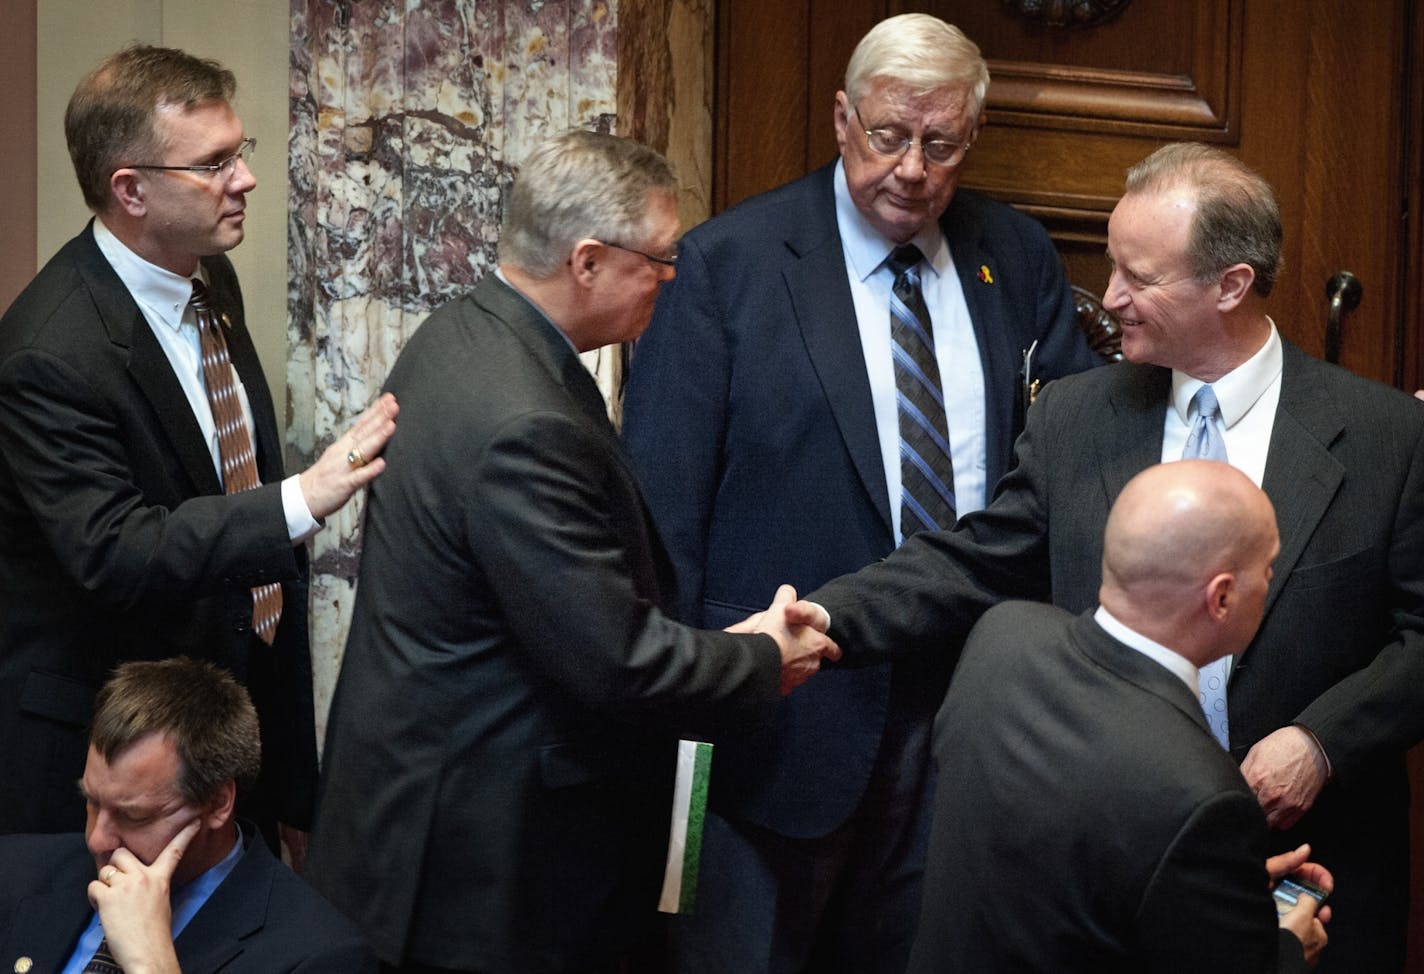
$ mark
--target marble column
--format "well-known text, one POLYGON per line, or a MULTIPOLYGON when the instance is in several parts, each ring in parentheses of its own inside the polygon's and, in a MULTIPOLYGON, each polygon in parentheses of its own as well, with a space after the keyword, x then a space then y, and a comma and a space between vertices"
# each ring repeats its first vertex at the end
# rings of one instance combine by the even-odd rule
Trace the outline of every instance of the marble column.
MULTIPOLYGON (((405 340, 434 307, 463 292, 494 267, 504 195, 521 157, 543 136, 574 126, 614 129, 616 8, 610 0, 291 0, 288 294, 288 468, 303 469, 374 399, 405 340)), ((360 549, 360 495, 319 532, 312 545, 312 646, 320 738, 348 628, 360 549)), ((586 356, 606 393, 616 380, 618 355, 586 356)))

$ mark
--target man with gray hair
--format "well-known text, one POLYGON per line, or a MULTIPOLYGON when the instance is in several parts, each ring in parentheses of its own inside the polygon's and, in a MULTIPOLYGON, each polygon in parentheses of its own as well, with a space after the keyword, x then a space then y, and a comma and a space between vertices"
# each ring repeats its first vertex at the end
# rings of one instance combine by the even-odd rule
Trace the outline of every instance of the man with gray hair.
POLYGON ((388 447, 389 471, 370 501, 353 623, 333 704, 309 877, 368 932, 388 969, 403 971, 622 971, 654 919, 669 824, 676 736, 754 725, 771 717, 777 700, 839 651, 816 629, 781 624, 795 594, 786 586, 766 612, 732 632, 699 632, 677 624, 659 610, 672 591, 666 560, 597 388, 576 353, 635 338, 647 325, 658 289, 673 276, 678 225, 673 174, 662 156, 627 139, 575 130, 541 143, 524 162, 509 194, 497 273, 429 316, 403 349, 386 385, 402 402, 402 429, 388 447))
MULTIPOLYGON (((957 516, 983 506, 1007 466, 1026 400, 1039 383, 1097 364, 1076 326, 1072 299, 1056 252, 1037 222, 957 185, 981 126, 989 72, 976 46, 961 31, 928 14, 907 14, 882 21, 859 42, 832 107, 840 158, 803 178, 746 202, 692 230, 682 241, 678 279, 664 290, 648 333, 635 350, 625 407, 624 437, 677 573, 679 618, 692 625, 722 626, 759 605, 780 581, 807 588, 880 559, 917 530, 951 527, 957 516)), ((929 790, 927 733, 947 679, 947 668, 910 661, 828 673, 781 705, 775 726, 722 746, 715 757, 696 915, 675 921, 677 964, 683 973, 832 971, 899 973, 916 926, 929 790)))
POLYGON ((375 971, 375 959, 358 930, 270 853, 253 824, 233 817, 236 796, 256 779, 262 753, 257 714, 246 691, 226 672, 210 662, 180 657, 122 664, 99 692, 84 773, 73 801, 87 810, 84 834, 0 836, 0 969, 18 972, 85 972, 270 974, 274 971, 350 974, 375 971))
POLYGON ((1003 598, 1046 598, 1075 614, 1093 606, 1099 590, 1103 523, 1123 484, 1153 463, 1187 457, 1222 458, 1263 488, 1275 507, 1281 546, 1260 629, 1247 646, 1202 672, 1202 704, 1220 743, 1236 760, 1266 815, 1272 852, 1308 843, 1337 879, 1330 944, 1320 971, 1396 974, 1404 965, 1408 909, 1408 790, 1404 753, 1424 737, 1424 411, 1406 394, 1312 358, 1283 338, 1265 307, 1279 267, 1282 234, 1275 195, 1264 179, 1226 151, 1201 144, 1172 144, 1134 166, 1107 226, 1111 275, 1103 303, 1122 321, 1125 363, 1055 382, 1032 409, 1011 470, 990 507, 965 518, 956 529, 913 539, 884 561, 811 593, 830 612, 834 638, 865 661, 921 652, 949 657, 983 610, 1003 598))

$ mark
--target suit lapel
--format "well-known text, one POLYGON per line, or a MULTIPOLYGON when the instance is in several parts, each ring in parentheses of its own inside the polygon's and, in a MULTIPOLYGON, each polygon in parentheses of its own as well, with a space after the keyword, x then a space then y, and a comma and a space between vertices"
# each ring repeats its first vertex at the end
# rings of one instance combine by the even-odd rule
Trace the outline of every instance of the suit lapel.
POLYGON ((1142 470, 1161 462, 1164 423, 1171 382, 1170 369, 1121 363, 1111 366, 1116 381, 1111 388, 1108 397, 1112 415, 1103 419, 1103 434, 1095 438, 1104 491, 1110 505, 1130 479, 1142 470))
POLYGON ((986 427, 985 452, 988 497, 992 498, 998 474, 1007 469, 1009 458, 1003 454, 1005 437, 997 431, 1012 430, 1015 437, 1022 430, 1022 398, 1018 389, 1003 389, 999 377, 1018 374, 1023 363, 1003 360, 1014 353, 1010 342, 990 340, 990 332, 1004 327, 1006 312, 1002 302, 1003 289, 997 286, 988 286, 981 278, 981 266, 994 275, 995 257, 982 249, 982 224, 965 207, 957 207, 952 199, 950 205, 940 219, 939 224, 949 246, 956 274, 960 282, 980 358, 984 382, 986 427))
POLYGON ((845 259, 835 219, 832 165, 813 174, 812 191, 807 195, 800 225, 788 235, 785 245, 797 257, 782 272, 798 328, 851 461, 882 520, 888 535, 893 524, 869 381, 862 352, 859 328, 849 287, 845 259))
POLYGON ((67 960, 90 917, 91 910, 84 892, 92 873, 87 879, 22 900, 15 909, 9 938, 0 948, 0 970, 20 970, 15 965, 23 956, 32 959, 36 971, 58 971, 67 960))
POLYGON ((91 226, 82 236, 84 243, 77 257, 76 266, 90 293, 110 342, 129 351, 128 367, 129 373, 152 408, 156 423, 161 428, 192 482, 195 493, 222 493, 209 449, 171 365, 134 300, 94 242, 91 226))
POLYGON ((265 926, 275 868, 287 868, 277 863, 259 835, 244 825, 241 836, 246 849, 235 867, 192 918, 175 941, 175 949, 181 970, 220 970, 244 949, 244 943, 265 926))
POLYGON ((17 964, 23 956, 31 959, 34 971, 58 971, 64 965, 92 915, 92 908, 87 899, 87 885, 94 877, 94 864, 80 838, 76 837, 71 851, 65 851, 54 867, 49 886, 43 891, 20 900, 13 911, 8 939, 0 946, 0 971, 20 970, 17 964))
POLYGON ((1283 341, 1283 365, 1280 400, 1275 415, 1262 486, 1275 505, 1281 546, 1268 592, 1265 612, 1269 612, 1339 489, 1345 470, 1329 449, 1346 427, 1345 418, 1329 397, 1329 384, 1310 377, 1322 367, 1294 346, 1283 341))

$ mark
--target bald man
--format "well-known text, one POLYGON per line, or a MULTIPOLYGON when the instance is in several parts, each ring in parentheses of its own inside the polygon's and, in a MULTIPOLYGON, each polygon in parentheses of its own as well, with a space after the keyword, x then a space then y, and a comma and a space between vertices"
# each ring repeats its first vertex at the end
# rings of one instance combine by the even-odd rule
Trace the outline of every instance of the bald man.
POLYGON ((1277 923, 1270 881, 1297 869, 1328 890, 1334 881, 1302 848, 1268 861, 1266 818, 1236 764, 1211 735, 1197 695, 1198 668, 1247 646, 1259 625, 1279 543, 1272 504, 1244 474, 1221 462, 1191 460, 1150 467, 1130 481, 1111 510, 1105 534, 1099 607, 1080 616, 1043 604, 1007 601, 986 613, 972 632, 934 728, 934 751, 939 773, 923 910, 910 971, 1256 972, 1305 970, 1324 945, 1327 910, 1306 896, 1277 923))

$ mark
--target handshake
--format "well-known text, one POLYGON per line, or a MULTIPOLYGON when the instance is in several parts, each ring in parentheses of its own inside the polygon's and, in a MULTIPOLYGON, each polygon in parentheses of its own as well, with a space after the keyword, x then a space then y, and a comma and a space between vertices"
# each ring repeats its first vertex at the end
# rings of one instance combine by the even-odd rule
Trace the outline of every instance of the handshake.
POLYGON ((784 697, 817 672, 823 659, 836 661, 841 658, 840 648, 826 633, 831 622, 824 607, 799 599, 793 586, 782 584, 769 608, 725 629, 737 633, 761 633, 769 635, 776 641, 781 655, 780 691, 784 697))

